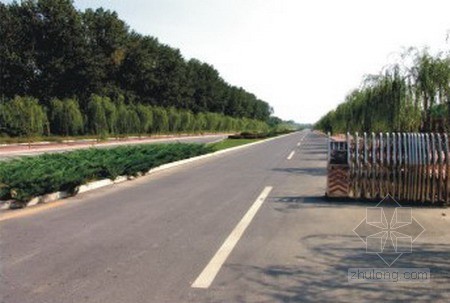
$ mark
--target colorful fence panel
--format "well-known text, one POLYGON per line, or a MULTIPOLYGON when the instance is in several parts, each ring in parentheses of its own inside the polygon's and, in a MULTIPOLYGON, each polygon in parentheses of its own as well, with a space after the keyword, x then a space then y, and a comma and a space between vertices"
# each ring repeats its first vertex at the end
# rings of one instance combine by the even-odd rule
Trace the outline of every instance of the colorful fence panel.
POLYGON ((396 199, 406 201, 415 201, 437 203, 450 203, 450 190, 448 174, 450 162, 449 157, 449 143, 447 134, 427 133, 374 133, 352 134, 347 133, 346 138, 337 140, 329 138, 328 149, 328 170, 327 197, 341 197, 369 199, 382 199, 388 194, 396 199))

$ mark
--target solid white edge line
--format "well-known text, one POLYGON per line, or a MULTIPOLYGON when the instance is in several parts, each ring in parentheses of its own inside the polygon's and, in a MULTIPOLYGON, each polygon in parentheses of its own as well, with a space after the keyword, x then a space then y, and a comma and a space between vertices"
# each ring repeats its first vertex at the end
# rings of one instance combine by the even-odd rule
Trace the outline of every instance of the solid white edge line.
POLYGON ((222 266, 249 225, 259 209, 273 188, 272 186, 266 186, 256 200, 230 234, 216 253, 191 286, 193 288, 201 288, 205 289, 209 287, 220 270, 222 266))
POLYGON ((295 151, 292 151, 287 158, 287 160, 291 160, 295 153, 295 151))

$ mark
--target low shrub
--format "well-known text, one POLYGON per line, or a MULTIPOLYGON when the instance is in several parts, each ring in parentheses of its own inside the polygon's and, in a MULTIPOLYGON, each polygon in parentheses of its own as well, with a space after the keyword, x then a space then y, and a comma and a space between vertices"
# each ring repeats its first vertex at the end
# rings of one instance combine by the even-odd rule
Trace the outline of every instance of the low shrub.
POLYGON ((89 149, 57 154, 47 154, 31 157, 25 157, 9 161, 0 162, 0 200, 14 199, 20 201, 27 201, 33 197, 57 191, 74 191, 76 187, 90 181, 107 178, 114 179, 121 174, 130 176, 146 172, 150 169, 163 164, 211 152, 213 147, 201 144, 192 144, 176 143, 174 144, 154 144, 119 147, 108 149, 89 149))
POLYGON ((277 131, 271 130, 271 131, 260 133, 244 132, 238 133, 240 134, 229 135, 228 138, 231 139, 262 139, 276 136, 293 132, 295 130, 287 130, 277 131))

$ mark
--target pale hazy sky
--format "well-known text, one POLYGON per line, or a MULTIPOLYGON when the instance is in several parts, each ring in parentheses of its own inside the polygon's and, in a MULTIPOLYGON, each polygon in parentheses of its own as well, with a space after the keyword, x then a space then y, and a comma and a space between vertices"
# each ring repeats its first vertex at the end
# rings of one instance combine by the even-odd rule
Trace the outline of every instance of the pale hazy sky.
POLYGON ((75 4, 79 9, 103 7, 117 11, 120 17, 126 21, 130 27, 140 33, 155 36, 162 42, 178 48, 186 59, 194 57, 213 65, 227 82, 243 87, 273 105, 276 115, 284 119, 293 119, 299 122, 314 122, 342 101, 348 92, 359 85, 364 75, 379 72, 381 68, 393 60, 403 47, 415 46, 420 47, 429 46, 432 50, 444 50, 450 46, 446 41, 446 35, 450 27, 450 1, 429 0, 425 1, 383 0, 372 1, 358 0, 219 0, 75 0, 75 4))

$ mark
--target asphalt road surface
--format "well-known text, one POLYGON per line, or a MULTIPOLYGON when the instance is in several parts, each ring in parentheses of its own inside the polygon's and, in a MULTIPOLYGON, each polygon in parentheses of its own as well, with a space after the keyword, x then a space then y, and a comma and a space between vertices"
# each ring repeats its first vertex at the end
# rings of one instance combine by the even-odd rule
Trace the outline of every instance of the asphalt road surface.
POLYGON ((51 206, 19 211, 13 216, 0 215, 0 302, 14 303, 117 302, 378 302, 392 301, 450 302, 450 224, 443 208, 412 208, 413 217, 427 230, 413 243, 412 252, 399 257, 392 268, 428 268, 431 272, 431 280, 412 283, 389 282, 349 283, 348 272, 349 268, 388 268, 377 255, 366 253, 366 246, 352 231, 365 218, 368 202, 328 201, 323 198, 326 182, 326 138, 312 132, 304 131, 162 172, 71 198, 51 206))
POLYGON ((124 145, 149 144, 160 143, 172 143, 176 142, 189 143, 209 143, 221 141, 228 136, 225 134, 213 134, 215 135, 192 136, 161 138, 145 138, 123 139, 116 141, 87 142, 79 141, 68 143, 32 144, 30 148, 28 145, 22 145, 0 146, 0 160, 6 160, 23 156, 32 156, 47 153, 56 153, 95 147, 96 148, 109 148, 124 145))

